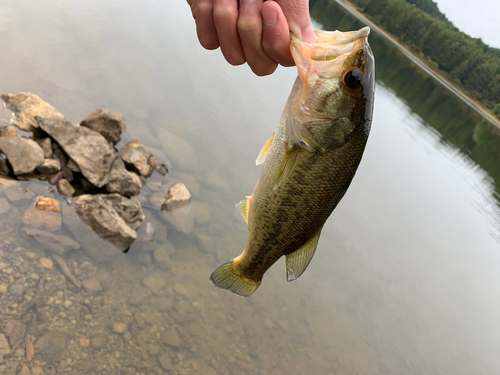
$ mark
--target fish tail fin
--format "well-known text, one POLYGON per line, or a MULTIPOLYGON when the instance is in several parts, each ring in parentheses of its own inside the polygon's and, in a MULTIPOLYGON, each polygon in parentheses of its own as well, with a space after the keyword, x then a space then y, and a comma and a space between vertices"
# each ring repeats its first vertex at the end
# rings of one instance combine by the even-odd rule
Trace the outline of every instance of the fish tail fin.
POLYGON ((218 288, 228 290, 235 294, 245 297, 247 297, 254 293, 256 289, 261 285, 261 281, 256 282, 248 279, 239 273, 234 266, 235 259, 232 259, 218 267, 211 275, 210 279, 213 285, 218 288))

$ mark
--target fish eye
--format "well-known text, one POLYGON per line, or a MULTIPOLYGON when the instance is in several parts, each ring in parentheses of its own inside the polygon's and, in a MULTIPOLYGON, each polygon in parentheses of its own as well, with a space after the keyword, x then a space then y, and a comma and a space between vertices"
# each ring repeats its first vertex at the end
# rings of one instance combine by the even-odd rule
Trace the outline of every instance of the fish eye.
POLYGON ((346 87, 352 90, 356 90, 362 86, 364 77, 362 72, 358 69, 354 69, 349 71, 344 75, 344 83, 346 87))

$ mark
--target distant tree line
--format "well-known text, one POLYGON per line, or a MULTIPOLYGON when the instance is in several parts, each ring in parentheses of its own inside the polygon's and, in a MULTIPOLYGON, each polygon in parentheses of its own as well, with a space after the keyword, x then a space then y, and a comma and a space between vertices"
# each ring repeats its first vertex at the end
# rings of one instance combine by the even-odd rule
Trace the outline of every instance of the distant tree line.
POLYGON ((476 99, 480 101, 500 118, 500 55, 500 49, 490 47, 479 38, 473 38, 456 28, 439 10, 436 4, 431 0, 350 0, 372 19, 377 24, 396 36, 412 49, 425 55, 430 61, 433 68, 447 72, 450 78, 464 87, 476 99))

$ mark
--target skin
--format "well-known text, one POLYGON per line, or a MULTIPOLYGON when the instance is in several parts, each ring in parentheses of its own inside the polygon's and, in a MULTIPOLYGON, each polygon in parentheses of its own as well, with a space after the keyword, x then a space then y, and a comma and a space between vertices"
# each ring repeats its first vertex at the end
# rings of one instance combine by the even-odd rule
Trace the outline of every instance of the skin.
POLYGON ((256 75, 261 76, 272 74, 279 64, 283 66, 291 66, 295 65, 289 50, 290 42, 289 30, 293 32, 295 36, 307 42, 316 42, 317 38, 313 30, 309 13, 308 0, 205 0, 187 0, 196 23, 198 39, 203 47, 209 50, 214 50, 220 48, 226 60, 232 65, 240 65, 247 63, 256 75))

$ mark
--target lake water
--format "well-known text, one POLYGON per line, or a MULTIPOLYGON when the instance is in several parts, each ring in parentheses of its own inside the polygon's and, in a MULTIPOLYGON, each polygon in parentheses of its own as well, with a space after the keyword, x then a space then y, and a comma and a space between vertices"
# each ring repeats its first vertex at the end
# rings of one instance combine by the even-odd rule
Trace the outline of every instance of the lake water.
MULTIPOLYGON (((28 363, 22 350, 0 362, 0 373, 16 374, 24 364, 27 373, 60 374, 327 374, 500 374, 500 142, 500 132, 374 34, 369 37, 376 60, 377 86, 373 126, 364 156, 350 189, 325 225, 315 257, 305 273, 296 282, 286 283, 284 261, 279 261, 267 272, 259 290, 247 300, 212 287, 208 275, 224 261, 241 253, 248 230, 233 205, 251 192, 261 170, 253 163, 260 149, 274 129, 296 75, 295 68, 282 68, 268 78, 255 77, 247 66, 231 67, 218 52, 205 51, 198 44, 189 8, 183 1, 21 1, 0 3, 0 93, 34 92, 77 123, 96 108, 104 107, 126 115, 128 128, 122 143, 137 138, 172 162, 168 177, 155 176, 150 180, 167 185, 182 180, 194 195, 196 220, 193 234, 182 234, 165 224, 155 212, 148 209, 140 234, 150 222, 156 230, 155 242, 139 241, 111 262, 97 263, 78 250, 64 255, 70 269, 78 279, 98 278, 105 289, 93 295, 70 287, 58 267, 44 270, 37 258, 47 253, 23 234, 20 218, 31 202, 25 200, 0 217, 0 283, 8 288, 0 296, 0 322, 17 319, 26 324, 35 344, 35 359, 28 363), (41 320, 33 310, 18 318, 20 306, 35 295, 38 276, 59 289, 41 308, 41 320), (65 334, 65 352, 50 364, 37 341, 49 331, 65 334), (171 133, 183 139, 196 151, 195 162, 173 145, 171 133), (155 263, 154 249, 169 247, 168 267, 155 263), (152 277, 161 285, 156 289, 143 280, 152 277)), ((313 1, 311 11, 320 28, 348 30, 362 26, 332 3, 328 5, 313 1)), ((45 182, 21 181, 28 190, 63 201, 62 197, 48 191, 45 182)), ((144 188, 140 198, 146 204, 152 189, 144 188)))

